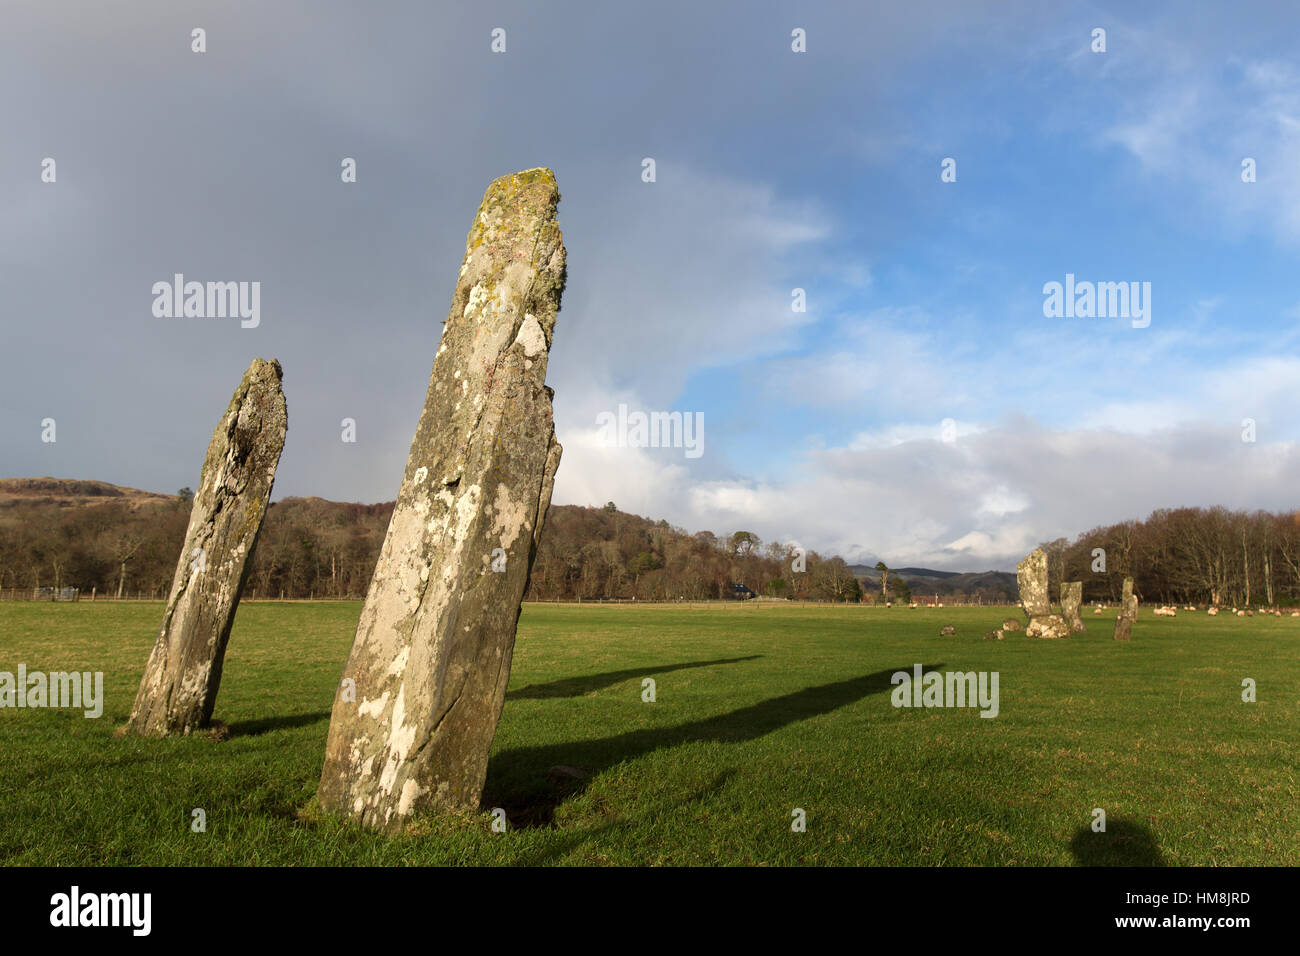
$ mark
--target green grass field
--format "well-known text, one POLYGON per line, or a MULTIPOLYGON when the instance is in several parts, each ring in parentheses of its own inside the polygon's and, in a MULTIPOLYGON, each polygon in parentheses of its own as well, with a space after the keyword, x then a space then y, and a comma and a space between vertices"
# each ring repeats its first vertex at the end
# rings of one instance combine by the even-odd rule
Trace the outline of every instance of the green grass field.
POLYGON ((981 636, 1012 612, 1007 608, 895 609, 765 606, 527 606, 522 616, 508 698, 491 759, 482 814, 425 820, 403 836, 374 836, 324 815, 313 805, 332 703, 360 610, 359 603, 245 603, 238 612, 215 716, 230 727, 229 739, 119 740, 162 612, 162 604, 0 604, 0 669, 104 671, 106 704, 100 720, 69 710, 0 709, 0 861, 12 865, 561 864, 1300 865, 1300 704, 1300 618, 1208 618, 1204 613, 1157 619, 1144 609, 1129 646, 1111 640, 1112 616, 1084 615, 1090 632, 1064 642, 981 636), (999 672, 1000 714, 987 720, 974 709, 893 708, 889 675, 919 663, 933 669, 999 672), (504 834, 490 829, 490 808, 503 807, 512 825, 504 834), (582 768, 586 780, 550 779, 555 764, 582 768), (1242 702, 1242 679, 1257 680, 1257 703, 1242 702), (1093 807, 1106 810, 1107 832, 1091 832, 1093 807), (206 833, 190 830, 194 807, 206 811, 206 833), (791 830, 793 809, 806 810, 807 832, 791 830), (644 677, 656 680, 656 702, 641 700, 644 677), (938 636, 943 623, 956 624, 956 637, 938 636))

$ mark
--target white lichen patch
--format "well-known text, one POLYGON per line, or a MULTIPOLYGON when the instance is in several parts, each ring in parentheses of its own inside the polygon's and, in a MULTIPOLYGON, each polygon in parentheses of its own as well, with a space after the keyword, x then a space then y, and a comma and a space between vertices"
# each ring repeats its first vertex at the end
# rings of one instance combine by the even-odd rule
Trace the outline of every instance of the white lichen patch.
POLYGON ((427 479, 428 471, 428 467, 421 466, 416 472, 413 478, 413 484, 417 487, 423 483, 427 479))
MULTIPOLYGON (((446 529, 450 519, 451 511, 455 503, 455 497, 449 489, 444 487, 436 493, 436 500, 443 506, 440 514, 435 514, 426 525, 426 530, 435 536, 434 541, 440 540, 442 534, 446 529)), ((449 482, 444 477, 444 486, 449 482)))
POLYGON ((379 787, 390 796, 396 783, 398 770, 404 763, 416 736, 417 729, 415 725, 404 725, 405 711, 405 683, 399 689, 393 708, 391 729, 386 747, 388 758, 380 778, 379 787))
POLYGON ((386 691, 378 698, 373 700, 363 699, 362 703, 358 706, 358 713, 363 716, 378 720, 382 717, 387 705, 390 692, 386 691))
POLYGON ((468 534, 469 528, 478 511, 481 497, 481 490, 479 486, 475 485, 469 488, 456 503, 456 525, 453 531, 455 541, 463 542, 468 534))
POLYGON ((531 314, 527 314, 514 341, 523 345, 525 355, 531 358, 546 350, 546 342, 544 333, 536 318, 531 314))
POLYGON ((499 536, 502 548, 508 549, 518 537, 527 520, 527 512, 523 503, 511 500, 507 486, 499 482, 495 502, 495 516, 490 530, 493 535, 499 536))
POLYGON ((425 790, 413 779, 408 779, 403 785, 399 800, 397 812, 399 816, 405 816, 409 814, 414 803, 425 790))
POLYGON ((402 648, 384 673, 384 677, 398 676, 403 673, 410 656, 410 646, 407 645, 402 648))
POLYGON ((477 283, 471 290, 467 303, 463 311, 463 317, 469 319, 472 313, 478 313, 484 303, 488 301, 490 294, 482 283, 477 283))
MULTIPOLYGON (((381 658, 390 658, 397 653, 396 634, 391 623, 404 619, 418 607, 423 584, 419 572, 427 565, 423 558, 425 526, 424 518, 412 507, 400 505, 395 510, 374 577, 377 585, 373 587, 366 607, 374 602, 374 613, 363 622, 369 626, 369 636, 381 658)), ((427 493, 422 498, 428 500, 427 493)))

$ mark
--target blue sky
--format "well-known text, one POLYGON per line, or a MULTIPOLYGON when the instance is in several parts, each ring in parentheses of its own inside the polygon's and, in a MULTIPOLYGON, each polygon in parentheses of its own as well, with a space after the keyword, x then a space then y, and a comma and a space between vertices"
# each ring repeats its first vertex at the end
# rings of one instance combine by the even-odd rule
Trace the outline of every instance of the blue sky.
POLYGON ((694 530, 748 531, 855 558, 963 569, 1006 568, 1038 542, 1177 504, 1278 509, 1296 507, 1300 216, 1300 12, 1292 5, 996 3, 546 5, 137 3, 127 10, 19 0, 0 13, 0 119, 6 131, 0 165, 0 316, 4 322, 0 391, 0 475, 90 477, 161 491, 194 484, 209 433, 246 363, 257 354, 283 361, 291 424, 276 493, 369 501, 395 496, 470 220, 485 185, 499 174, 542 164, 557 172, 570 275, 550 361, 563 456, 555 501, 619 506, 694 530), (261 280, 264 319, 258 328, 151 317, 149 286, 179 270, 193 278, 261 280), (1152 324, 1142 330, 1119 318, 1044 318, 1042 286, 1069 273, 1081 280, 1151 282, 1152 324), (618 407, 704 413, 706 453, 601 446, 595 417, 618 407), (339 183, 340 157, 358 158, 358 183, 339 183), (356 445, 338 440, 343 416, 358 420, 356 445), (190 52, 189 30, 208 30, 208 53, 190 52), (44 156, 57 158, 58 183, 39 182, 44 156), (44 417, 59 421, 58 443, 39 441, 44 417), (507 29, 507 53, 489 51, 491 29, 507 29), (792 288, 806 290, 807 313, 790 311, 792 288), (943 158, 956 159, 957 182, 940 182, 943 158), (1256 159, 1257 182, 1241 182, 1242 158, 1256 159), (807 53, 791 52, 793 28, 807 31, 807 53), (656 159, 656 182, 641 181, 642 158, 656 159), (1106 29, 1106 53, 1090 51, 1095 27, 1106 29), (1245 418, 1255 420, 1256 441, 1241 441, 1245 418))

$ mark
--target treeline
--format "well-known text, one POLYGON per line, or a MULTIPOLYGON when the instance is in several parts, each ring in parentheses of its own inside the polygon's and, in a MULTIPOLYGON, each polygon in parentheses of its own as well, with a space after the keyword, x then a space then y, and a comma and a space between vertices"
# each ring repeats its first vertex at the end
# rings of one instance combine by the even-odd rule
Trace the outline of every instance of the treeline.
POLYGON ((1159 509, 1143 521, 1130 521, 1091 529, 1071 542, 1063 538, 1043 545, 1049 556, 1049 577, 1053 596, 1061 580, 1083 582, 1085 601, 1119 602, 1124 576, 1133 576, 1135 591, 1143 602, 1169 604, 1267 605, 1294 604, 1300 601, 1300 513, 1243 512, 1218 507, 1159 509))
MULTIPOLYGON (((65 502, 8 500, 0 510, 0 590, 75 587, 88 594, 165 597, 170 589, 189 519, 190 501, 184 496, 161 501, 95 500, 70 506, 65 502)), ((385 534, 393 504, 364 505, 310 499, 287 499, 269 506, 244 595, 251 597, 363 597, 385 534)))
POLYGON ((635 597, 641 600, 698 600, 727 599, 737 595, 732 585, 741 585, 757 596, 814 600, 859 601, 862 587, 843 558, 825 558, 813 551, 801 556, 789 545, 776 541, 764 543, 752 532, 740 531, 721 537, 708 530, 693 534, 662 521, 622 513, 611 502, 600 508, 553 506, 547 516, 527 595, 533 600, 565 600, 610 597, 635 597))
MULTIPOLYGON (((759 595, 816 600, 858 601, 862 591, 858 581, 842 558, 824 559, 813 551, 801 559, 786 546, 743 531, 720 537, 706 531, 697 534, 617 510, 612 502, 601 508, 551 506, 526 597, 532 600, 564 600, 635 597, 641 600, 698 600, 736 597, 736 583, 759 595)), ((186 495, 165 499, 107 498, 101 494, 69 500, 9 498, 0 502, 0 590, 76 587, 88 595, 165 597, 170 588, 188 522, 190 502, 186 495)), ((393 503, 368 505, 332 502, 317 498, 288 498, 269 506, 245 589, 248 598, 363 598, 368 587, 392 513, 393 503)))
MULTIPOLYGON (((843 602, 883 602, 880 576, 872 578, 836 557, 799 553, 785 542, 764 542, 748 531, 690 533, 667 523, 620 512, 611 501, 603 507, 553 506, 548 513, 527 596, 531 600, 634 598, 641 600, 714 600, 746 595, 843 602)), ((1145 520, 1124 522, 1046 543, 1053 595, 1062 580, 1083 581, 1085 601, 1118 602, 1124 576, 1132 574, 1138 594, 1145 602, 1245 605, 1295 603, 1300 599, 1300 515, 1234 512, 1221 508, 1182 508, 1156 511, 1145 520)), ((186 495, 118 497, 122 489, 91 482, 98 490, 62 498, 0 493, 0 591, 73 587, 106 595, 165 597, 171 586, 191 506, 186 495)), ((269 507, 244 594, 251 598, 362 598, 367 590, 392 512, 392 503, 368 505, 332 502, 317 498, 289 498, 269 507)), ((905 602, 911 597, 906 580, 888 570, 888 601, 905 602)), ((11 487, 45 480, 6 480, 11 487)))

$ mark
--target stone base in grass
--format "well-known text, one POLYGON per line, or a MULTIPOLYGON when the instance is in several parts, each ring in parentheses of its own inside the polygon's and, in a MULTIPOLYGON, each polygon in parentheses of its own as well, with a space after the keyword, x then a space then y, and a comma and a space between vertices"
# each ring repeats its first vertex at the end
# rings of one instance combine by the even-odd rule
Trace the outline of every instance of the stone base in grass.
POLYGON ((1051 639, 1057 639, 1069 637, 1071 632, 1069 625, 1062 616, 1053 614, 1032 618, 1026 630, 1027 636, 1036 638, 1051 639))

